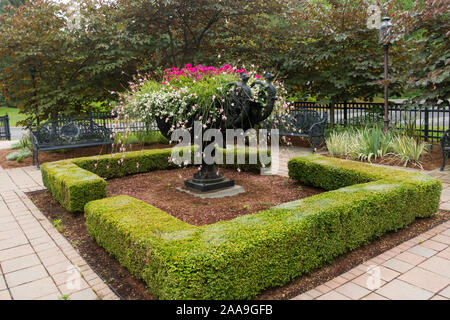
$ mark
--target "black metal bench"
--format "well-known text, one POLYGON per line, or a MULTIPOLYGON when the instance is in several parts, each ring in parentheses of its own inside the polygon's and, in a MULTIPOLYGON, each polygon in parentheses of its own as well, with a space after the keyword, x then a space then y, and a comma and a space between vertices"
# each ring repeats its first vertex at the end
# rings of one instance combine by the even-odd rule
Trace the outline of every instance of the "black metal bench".
POLYGON ((9 140, 11 140, 11 135, 9 123, 9 118, 7 114, 4 116, 0 116, 0 140, 4 139, 9 140))
POLYGON ((290 110, 288 114, 282 115, 275 118, 277 123, 274 127, 279 129, 280 136, 288 136, 299 137, 308 139, 313 147, 313 152, 314 152, 325 143, 325 128, 327 121, 327 113, 322 118, 317 111, 305 109, 296 109, 294 110, 290 110))
POLYGON ((442 153, 442 165, 440 171, 444 171, 446 160, 449 156, 450 152, 450 130, 446 130, 440 140, 442 153))
POLYGON ((48 151, 62 149, 68 149, 106 145, 108 152, 112 151, 113 138, 112 137, 112 131, 104 126, 99 125, 95 123, 92 117, 86 118, 74 118, 64 117, 53 121, 49 121, 41 125, 34 130, 30 130, 30 134, 32 139, 33 150, 33 165, 37 164, 39 169, 39 151, 48 151))

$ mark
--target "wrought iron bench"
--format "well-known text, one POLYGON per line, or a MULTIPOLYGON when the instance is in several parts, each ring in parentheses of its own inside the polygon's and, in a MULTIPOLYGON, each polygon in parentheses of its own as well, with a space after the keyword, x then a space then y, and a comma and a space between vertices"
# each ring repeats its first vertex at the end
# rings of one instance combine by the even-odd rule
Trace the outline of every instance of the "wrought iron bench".
POLYGON ((276 124, 274 127, 279 129, 280 136, 288 136, 299 137, 308 139, 313 147, 313 153, 326 142, 324 137, 327 120, 327 113, 322 118, 316 110, 298 109, 292 110, 287 114, 276 117, 276 124))
POLYGON ((442 165, 440 171, 444 171, 446 160, 449 157, 450 153, 450 130, 446 130, 440 140, 442 153, 442 165))
POLYGON ((92 117, 86 118, 73 118, 65 117, 52 121, 48 121, 35 129, 30 129, 30 134, 32 139, 33 151, 33 165, 37 164, 39 169, 39 151, 46 151, 62 149, 67 149, 106 145, 108 152, 112 152, 112 143, 113 145, 112 131, 104 126, 99 125, 95 123, 92 117))
POLYGON ((0 119, 0 140, 4 139, 9 140, 11 140, 11 135, 9 123, 9 118, 7 114, 5 116, 1 116, 0 119))

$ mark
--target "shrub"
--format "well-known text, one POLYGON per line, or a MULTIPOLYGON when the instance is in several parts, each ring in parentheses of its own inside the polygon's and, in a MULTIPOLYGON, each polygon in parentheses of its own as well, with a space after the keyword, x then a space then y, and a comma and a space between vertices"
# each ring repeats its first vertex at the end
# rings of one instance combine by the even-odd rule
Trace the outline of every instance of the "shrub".
POLYGON ((55 199, 66 209, 71 212, 80 212, 84 210, 84 205, 90 201, 100 199, 106 197, 106 182, 101 178, 95 174, 79 167, 69 160, 65 160, 51 163, 44 163, 41 167, 42 176, 44 185, 52 194, 55 199))
POLYGON ((11 147, 13 149, 32 149, 32 145, 31 138, 28 136, 24 136, 26 137, 22 137, 18 142, 12 144, 11 147))
POLYGON ((126 133, 119 133, 114 136, 114 143, 117 145, 122 144, 126 145, 127 144, 143 144, 141 145, 148 144, 146 145, 157 143, 163 144, 167 144, 170 142, 158 131, 139 131, 128 134, 126 133))
POLYGON ((9 161, 15 161, 21 162, 26 158, 31 157, 32 154, 29 148, 23 148, 19 150, 11 153, 6 156, 6 159, 9 161))
POLYGON ((135 276, 145 281, 151 293, 162 299, 250 299, 266 288, 282 285, 331 261, 339 255, 368 243, 374 238, 388 232, 404 227, 418 217, 432 216, 438 210, 441 188, 441 182, 428 176, 372 166, 313 155, 294 159, 289 162, 289 172, 291 177, 305 184, 321 187, 332 191, 231 220, 199 227, 186 224, 142 201, 126 196, 103 199, 88 203, 85 208, 86 223, 89 234, 135 276))

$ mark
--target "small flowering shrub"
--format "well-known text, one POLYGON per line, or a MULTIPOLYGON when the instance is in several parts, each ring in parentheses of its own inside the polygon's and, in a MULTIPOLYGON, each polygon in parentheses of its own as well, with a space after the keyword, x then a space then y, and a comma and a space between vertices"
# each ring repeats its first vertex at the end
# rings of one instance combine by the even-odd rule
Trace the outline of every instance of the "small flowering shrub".
MULTIPOLYGON (((247 73, 250 77, 248 85, 258 80, 265 81, 256 71, 247 71, 243 68, 237 68, 227 64, 219 68, 199 65, 195 67, 189 64, 182 68, 173 68, 165 70, 163 78, 160 82, 148 79, 141 79, 131 86, 131 90, 122 97, 122 103, 116 107, 116 112, 124 118, 133 119, 146 122, 152 122, 160 118, 171 126, 169 132, 180 128, 192 130, 193 120, 202 121, 204 128, 214 127, 222 130, 222 123, 226 120, 225 107, 230 88, 228 84, 239 81, 242 73, 247 73)), ((276 103, 275 109, 280 110, 287 107, 284 97, 287 93, 281 81, 275 81, 274 84, 277 88, 279 98, 276 103)), ((261 99, 261 86, 255 86, 251 89, 255 100, 261 99)))

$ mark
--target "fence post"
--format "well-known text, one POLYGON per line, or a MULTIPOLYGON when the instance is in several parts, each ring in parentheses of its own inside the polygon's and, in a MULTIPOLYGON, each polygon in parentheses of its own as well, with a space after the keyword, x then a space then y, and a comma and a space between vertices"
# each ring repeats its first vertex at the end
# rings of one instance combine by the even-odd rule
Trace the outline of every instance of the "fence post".
POLYGON ((5 119, 5 127, 6 135, 6 139, 10 141, 11 139, 11 134, 9 122, 9 118, 8 114, 6 114, 5 119))
POLYGON ((330 123, 332 127, 334 126, 335 122, 335 107, 334 103, 330 103, 329 105, 330 115, 330 123))
POLYGON ((425 124, 424 125, 424 129, 425 141, 429 142, 429 112, 428 107, 425 107, 424 112, 425 112, 424 119, 425 124))
POLYGON ((344 124, 347 125, 348 116, 347 101, 344 101, 344 124))

